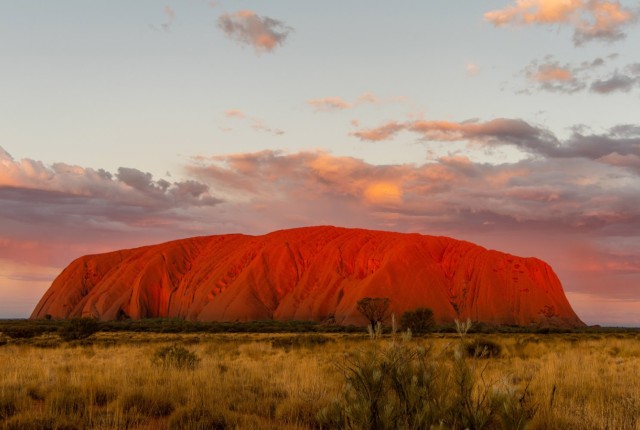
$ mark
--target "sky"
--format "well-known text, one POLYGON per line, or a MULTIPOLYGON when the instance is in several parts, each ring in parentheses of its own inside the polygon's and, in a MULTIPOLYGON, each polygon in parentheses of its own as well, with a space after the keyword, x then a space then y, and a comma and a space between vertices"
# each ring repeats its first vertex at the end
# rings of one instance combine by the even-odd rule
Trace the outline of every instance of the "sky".
POLYGON ((588 324, 640 326, 640 2, 595 0, 378 1, 220 0, 103 0, 24 0, 3 4, 0 26, 0 318, 26 318, 61 269, 79 256, 193 236, 232 233, 261 234, 280 229, 314 225, 331 225, 448 236, 520 256, 541 258, 554 268, 576 313, 588 324))

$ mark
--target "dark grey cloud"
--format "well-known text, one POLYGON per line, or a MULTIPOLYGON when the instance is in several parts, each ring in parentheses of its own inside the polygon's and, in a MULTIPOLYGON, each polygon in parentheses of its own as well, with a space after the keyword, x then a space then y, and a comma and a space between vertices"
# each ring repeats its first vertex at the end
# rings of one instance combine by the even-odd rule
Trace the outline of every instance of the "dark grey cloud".
POLYGON ((163 179, 155 180, 152 175, 133 168, 120 167, 115 175, 102 169, 98 170, 69 165, 64 163, 57 163, 49 167, 38 161, 27 159, 16 161, 0 147, 0 200, 2 204, 1 213, 3 217, 25 217, 42 222, 52 215, 49 211, 61 211, 67 219, 86 216, 94 220, 97 215, 108 222, 135 222, 153 214, 162 214, 171 217, 180 208, 215 206, 223 201, 211 194, 209 186, 191 179, 185 181, 169 182, 163 179), (32 208, 24 214, 20 213, 21 208, 32 208), (35 206, 30 202, 38 202, 35 206))
POLYGON ((369 141, 391 140, 393 136, 402 131, 416 133, 423 142, 467 141, 491 147, 503 145, 512 146, 532 155, 551 159, 570 158, 584 158, 621 166, 625 164, 640 175, 640 172, 632 161, 640 155, 640 127, 633 125, 621 125, 614 127, 604 134, 586 134, 576 127, 570 138, 562 141, 551 132, 543 127, 532 125, 520 119, 500 118, 484 122, 474 121, 457 122, 443 121, 414 121, 402 123, 389 123, 370 129, 365 129, 350 133, 362 140, 369 141), (626 164, 608 157, 615 156, 631 157, 626 164))
POLYGON ((608 77, 595 80, 590 84, 590 91, 602 94, 607 94, 617 92, 629 92, 639 85, 640 87, 640 65, 636 64, 633 64, 626 67, 624 72, 616 71, 608 77))
POLYGON ((562 63, 552 56, 547 56, 540 60, 534 60, 523 69, 522 73, 528 81, 527 87, 517 91, 528 95, 534 89, 541 91, 569 94, 580 92, 585 90, 604 95, 619 92, 629 92, 640 85, 640 64, 636 63, 626 65, 619 70, 615 70, 605 75, 601 70, 612 58, 604 59, 599 57, 593 60, 583 62, 578 64, 562 63))

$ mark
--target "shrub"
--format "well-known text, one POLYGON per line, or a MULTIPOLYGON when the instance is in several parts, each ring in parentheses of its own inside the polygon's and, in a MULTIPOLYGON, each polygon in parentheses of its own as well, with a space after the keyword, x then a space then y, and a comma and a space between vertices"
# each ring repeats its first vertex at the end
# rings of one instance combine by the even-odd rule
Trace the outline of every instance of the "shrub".
POLYGON ((89 337, 100 330, 100 323, 96 320, 92 318, 74 318, 65 322, 65 323, 60 329, 59 333, 62 339, 66 341, 69 341, 85 339, 89 337))
POLYGON ((405 330, 409 329, 412 333, 417 334, 429 332, 435 327, 433 312, 430 308, 418 308, 411 311, 407 311, 401 316, 400 323, 402 329, 405 330))
POLYGON ((344 375, 346 383, 341 397, 335 400, 317 414, 317 420, 321 427, 357 429, 410 429, 429 428, 433 425, 438 425, 437 412, 443 409, 444 400, 447 395, 447 389, 437 389, 446 382, 441 378, 444 374, 433 361, 428 360, 428 350, 419 347, 413 348, 404 342, 380 347, 375 343, 365 350, 347 357, 339 368, 344 375))
POLYGON ((162 347, 156 350, 152 358, 152 362, 156 365, 168 368, 187 369, 194 370, 200 362, 200 358, 196 354, 181 346, 175 345, 170 346, 162 347))
POLYGON ((450 362, 444 356, 452 351, 446 348, 439 357, 431 357, 431 350, 409 344, 409 335, 403 336, 403 342, 397 342, 394 335, 390 342, 376 341, 370 343, 366 349, 348 356, 338 367, 346 379, 342 394, 333 400, 315 416, 321 428, 360 429, 393 429, 412 430, 426 428, 449 428, 453 430, 470 429, 476 430, 485 429, 523 429, 532 421, 537 409, 528 390, 528 385, 523 389, 513 387, 501 391, 498 383, 502 378, 491 380, 487 377, 487 367, 491 362, 471 359, 493 353, 495 343, 484 340, 469 342, 466 337, 472 322, 455 323, 460 337, 453 349, 454 353, 450 362), (473 345, 473 354, 469 355, 469 345, 473 345), (479 345, 481 352, 475 352, 479 345))
POLYGON ((325 345, 325 344, 333 341, 333 339, 329 337, 317 334, 310 334, 306 335, 283 336, 274 338, 271 341, 272 347, 278 347, 283 348, 286 352, 293 348, 305 347, 310 348, 317 345, 325 345))
POLYGON ((55 349, 61 346, 61 344, 60 339, 54 338, 44 338, 42 339, 34 340, 31 344, 33 347, 45 349, 55 349))
POLYGON ((3 327, 2 330, 5 335, 13 339, 30 339, 40 335, 45 331, 39 327, 29 326, 10 326, 8 327, 3 327))
POLYGON ((465 344, 466 355, 471 358, 495 358, 500 356, 502 351, 502 347, 497 343, 489 339, 484 338, 480 338, 467 343, 465 344))
POLYGON ((121 403, 122 409, 125 414, 138 414, 149 417, 163 417, 171 415, 174 409, 174 405, 170 400, 162 398, 154 398, 139 392, 133 392, 124 397, 121 403))

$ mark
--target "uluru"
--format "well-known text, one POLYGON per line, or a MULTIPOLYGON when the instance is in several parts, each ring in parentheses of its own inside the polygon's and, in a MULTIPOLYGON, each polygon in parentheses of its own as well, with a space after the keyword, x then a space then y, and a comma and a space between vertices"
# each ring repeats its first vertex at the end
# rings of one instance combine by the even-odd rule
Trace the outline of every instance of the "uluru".
POLYGON ((80 257, 63 270, 36 306, 30 318, 94 317, 104 320, 168 317, 202 321, 301 320, 325 321, 329 318, 341 324, 366 324, 356 308, 358 300, 365 297, 385 297, 390 299, 390 308, 397 315, 421 306, 431 308, 438 323, 450 322, 457 318, 500 325, 550 324, 555 326, 572 327, 584 325, 570 306, 559 280, 550 266, 539 259, 518 257, 447 237, 322 226, 282 230, 259 236, 232 234, 189 238, 156 245, 80 257))

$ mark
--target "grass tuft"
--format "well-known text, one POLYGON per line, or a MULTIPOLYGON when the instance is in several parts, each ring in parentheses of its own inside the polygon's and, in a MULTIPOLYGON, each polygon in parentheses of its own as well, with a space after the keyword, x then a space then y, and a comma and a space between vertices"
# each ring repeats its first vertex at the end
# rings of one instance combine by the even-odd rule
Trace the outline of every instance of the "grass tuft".
POLYGON ((125 414, 132 415, 138 414, 147 417, 165 417, 171 415, 175 408, 173 402, 167 399, 157 397, 153 397, 147 394, 140 392, 134 392, 127 395, 122 399, 121 404, 122 410, 125 414))
POLYGON ((156 350, 152 358, 152 362, 156 365, 166 368, 183 369, 187 369, 192 370, 196 368, 200 361, 200 359, 196 354, 181 346, 177 345, 172 345, 170 346, 162 347, 156 350))

